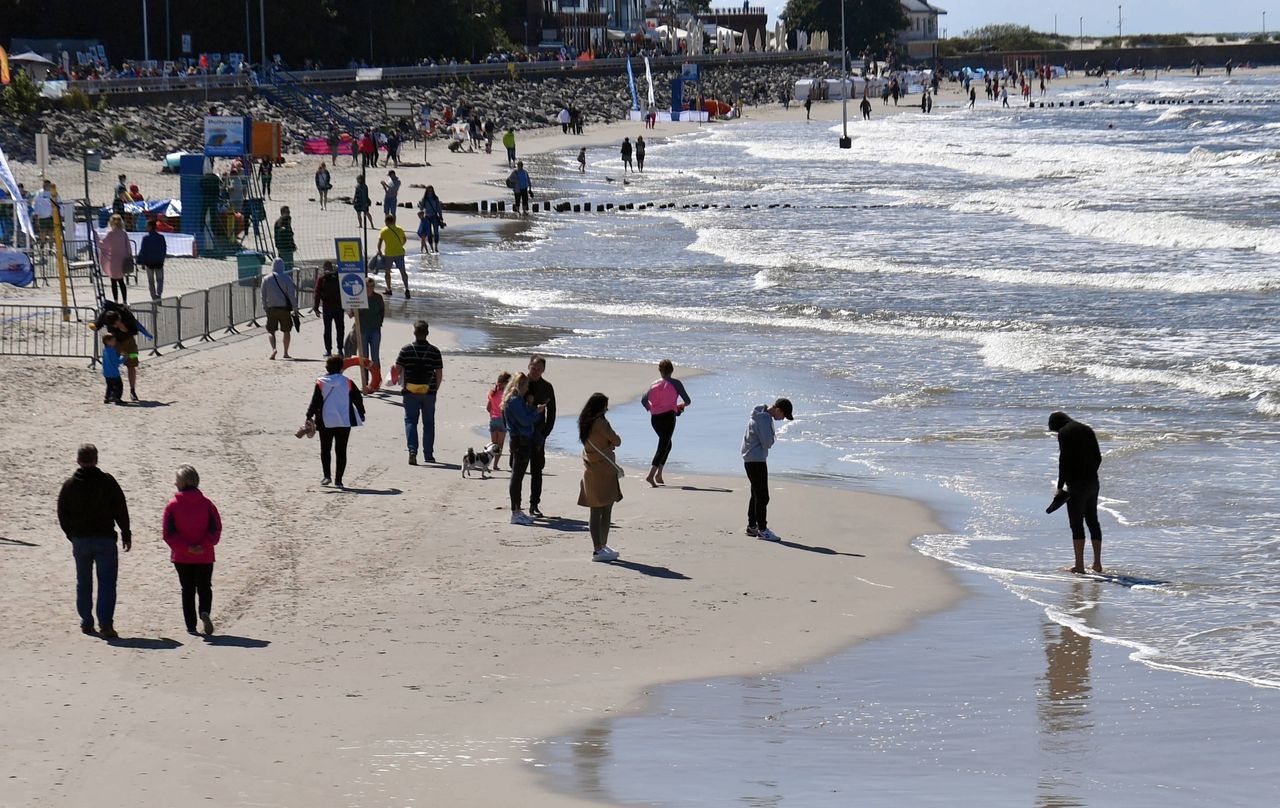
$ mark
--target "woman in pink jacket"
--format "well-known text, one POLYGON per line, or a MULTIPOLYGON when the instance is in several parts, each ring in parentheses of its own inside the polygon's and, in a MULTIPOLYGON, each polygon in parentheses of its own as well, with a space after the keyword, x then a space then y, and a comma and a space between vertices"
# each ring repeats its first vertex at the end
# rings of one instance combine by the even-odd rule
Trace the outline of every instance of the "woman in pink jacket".
POLYGON ((175 484, 178 490, 173 499, 166 505, 163 515, 163 537, 171 549, 171 559, 180 579, 183 611, 188 633, 195 634, 197 622, 197 595, 199 601, 198 614, 206 635, 214 634, 214 625, 210 617, 212 598, 211 581, 215 559, 214 546, 219 542, 222 526, 217 507, 199 491, 199 474, 191 465, 182 465, 176 472, 175 484))
POLYGON ((114 301, 127 304, 127 288, 125 280, 125 272, 126 262, 133 257, 131 243, 125 231, 122 217, 118 214, 113 214, 108 221, 108 230, 105 236, 99 238, 100 264, 111 280, 111 294, 114 301))

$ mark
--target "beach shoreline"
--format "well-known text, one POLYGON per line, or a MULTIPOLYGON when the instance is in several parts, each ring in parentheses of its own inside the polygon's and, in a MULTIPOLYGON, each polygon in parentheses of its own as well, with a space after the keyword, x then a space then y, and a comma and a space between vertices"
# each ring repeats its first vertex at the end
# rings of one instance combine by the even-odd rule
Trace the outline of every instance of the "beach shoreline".
MULTIPOLYGON (((405 467, 395 396, 370 401, 370 424, 354 436, 348 494, 318 487, 314 444, 292 438, 316 362, 268 362, 261 330, 145 362, 139 387, 147 406, 102 408, 96 401, 100 377, 76 360, 3 359, 0 374, 11 385, 35 372, 50 380, 47 409, 15 413, 5 426, 5 463, 32 473, 3 483, 1 497, 30 507, 6 520, 4 607, 14 627, 0 647, 7 669, 19 672, 3 728, 48 727, 10 755, 9 794, 22 805, 78 804, 109 785, 144 782, 138 805, 163 805, 196 785, 219 803, 250 790, 261 804, 401 805, 394 793, 486 804, 518 795, 535 806, 576 804, 541 787, 527 759, 533 744, 602 715, 643 709, 647 693, 663 682, 788 669, 906 625, 955 602, 961 591, 943 565, 911 550, 912 536, 936 529, 927 510, 916 503, 774 480, 774 520, 788 527, 783 546, 742 536, 743 480, 669 472, 669 487, 649 490, 630 468, 611 541, 623 554, 619 565, 592 565, 576 499, 577 457, 549 453, 544 511, 565 515, 538 529, 506 525, 505 482, 463 480, 456 470, 405 467), (82 440, 93 440, 132 500, 136 547, 122 559, 116 647, 82 636, 75 626, 73 566, 49 505, 82 440), (211 646, 181 633, 174 576, 154 534, 168 466, 194 461, 227 526, 215 577, 215 619, 224 635, 211 646), (479 746, 497 749, 487 765, 462 765, 479 746), (37 444, 24 435, 58 436, 37 444)), ((500 367, 516 370, 523 355, 459 354, 442 326, 447 376, 438 417, 438 457, 452 461, 475 436, 485 384, 500 367)), ((654 373, 650 365, 552 358, 546 375, 557 385, 563 431, 570 432, 577 404, 594 387, 630 407, 654 373)), ((384 351, 407 340, 408 321, 387 321, 384 351)), ((313 355, 318 326, 307 325, 293 352, 313 355)))

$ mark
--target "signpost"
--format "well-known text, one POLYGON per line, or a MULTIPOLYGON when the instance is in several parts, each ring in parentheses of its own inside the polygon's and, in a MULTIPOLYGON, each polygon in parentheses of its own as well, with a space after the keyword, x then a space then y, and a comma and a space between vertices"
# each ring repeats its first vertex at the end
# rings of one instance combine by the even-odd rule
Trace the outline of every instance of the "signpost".
MULTIPOLYGON (((363 346, 358 311, 369 307, 362 243, 360 238, 335 238, 339 283, 343 309, 356 314, 353 320, 353 332, 355 337, 357 358, 363 358, 363 346)), ((368 369, 363 361, 360 361, 361 387, 365 389, 369 385, 368 369)))

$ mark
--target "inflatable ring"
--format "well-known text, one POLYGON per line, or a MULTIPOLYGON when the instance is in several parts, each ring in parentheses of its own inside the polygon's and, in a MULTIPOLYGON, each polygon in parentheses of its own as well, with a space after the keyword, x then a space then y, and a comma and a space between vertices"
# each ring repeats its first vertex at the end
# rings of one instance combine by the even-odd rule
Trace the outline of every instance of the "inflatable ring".
POLYGON ((370 372, 370 379, 369 384, 361 387, 362 394, 367 395, 380 389, 382 385, 382 378, 379 364, 371 362, 369 359, 354 356, 346 358, 343 364, 343 370, 353 367, 364 367, 370 372))

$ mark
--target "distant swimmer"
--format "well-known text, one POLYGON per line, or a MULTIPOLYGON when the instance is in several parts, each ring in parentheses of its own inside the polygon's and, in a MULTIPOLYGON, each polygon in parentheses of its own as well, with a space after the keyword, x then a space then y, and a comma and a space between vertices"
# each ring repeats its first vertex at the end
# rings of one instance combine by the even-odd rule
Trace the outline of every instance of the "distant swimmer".
POLYGON ((1084 557, 1085 526, 1087 524, 1092 545, 1093 557, 1092 571, 1102 574, 1101 555, 1102 532, 1097 513, 1099 490, 1098 470, 1101 462, 1100 449, 1094 431, 1088 426, 1072 419, 1064 412, 1056 411, 1049 416, 1048 429, 1057 434, 1059 446, 1059 473, 1054 504, 1049 507, 1054 510, 1064 496, 1072 535, 1075 562, 1070 572, 1085 574, 1084 557))

